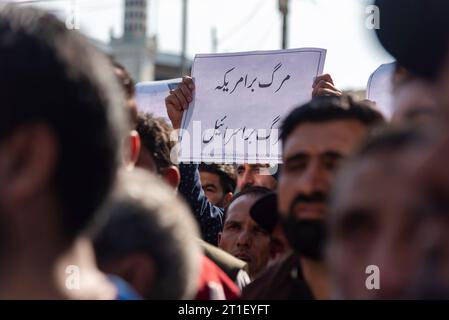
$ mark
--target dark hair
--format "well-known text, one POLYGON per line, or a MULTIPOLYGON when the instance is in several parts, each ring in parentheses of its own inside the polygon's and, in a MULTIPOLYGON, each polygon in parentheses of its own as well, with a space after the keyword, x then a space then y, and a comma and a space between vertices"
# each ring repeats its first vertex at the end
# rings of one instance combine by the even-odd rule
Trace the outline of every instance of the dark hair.
POLYGON ((199 166, 199 172, 207 172, 218 175, 220 180, 220 184, 222 188, 224 193, 234 192, 236 186, 236 182, 237 176, 236 178, 235 170, 233 165, 225 164, 216 164, 212 163, 212 164, 201 163, 199 166))
POLYGON ((197 241, 199 234, 197 225, 186 204, 167 186, 158 178, 142 169, 137 168, 132 171, 120 172, 119 179, 113 194, 100 213, 93 239, 97 262, 101 268, 117 260, 136 253, 146 254, 154 264, 154 280, 149 292, 145 292, 144 299, 182 299, 191 298, 197 287, 197 275, 200 259, 201 250, 197 241))
MULTIPOLYGON (((112 62, 114 69, 114 73, 120 85, 121 86, 128 101, 135 98, 136 91, 135 87, 135 83, 134 81, 125 67, 113 59, 112 62)), ((126 104, 125 106, 127 111, 130 115, 131 120, 133 129, 137 123, 137 109, 134 103, 132 105, 126 104)))
POLYGON ((350 95, 344 95, 339 97, 335 96, 322 96, 313 98, 310 102, 296 108, 286 117, 282 125, 280 138, 284 144, 290 134, 301 124, 307 122, 312 122, 317 123, 335 120, 349 120, 354 119, 369 127, 379 124, 384 123, 385 121, 381 113, 371 107, 369 103, 365 101, 355 101, 350 95))
POLYGON ((233 203, 238 199, 244 196, 250 196, 258 199, 265 195, 273 192, 273 191, 265 187, 259 186, 251 186, 249 187, 244 189, 236 194, 227 208, 225 209, 223 217, 223 222, 225 222, 227 218, 227 214, 228 210, 232 203, 233 203))
POLYGON ((120 73, 116 73, 116 75, 122 88, 124 89, 126 96, 127 99, 130 99, 134 97, 136 92, 135 86, 135 82, 134 81, 125 67, 117 61, 113 60, 112 63, 114 68, 121 71, 120 73))
POLYGON ((136 129, 140 136, 143 145, 152 155, 156 163, 158 172, 163 169, 173 165, 171 160, 170 153, 176 142, 170 139, 170 135, 173 130, 164 118, 154 118, 151 114, 143 113, 139 113, 138 116, 136 129))
POLYGON ((120 158, 120 147, 124 126, 123 110, 119 107, 124 98, 117 94, 118 88, 114 79, 109 61, 91 45, 77 32, 68 30, 62 22, 52 15, 36 9, 6 5, 0 7, 0 100, 2 105, 0 120, 0 140, 5 139, 18 128, 29 123, 38 122, 46 124, 54 133, 58 143, 58 157, 54 177, 54 189, 62 206, 62 222, 65 235, 70 241, 85 228, 112 185, 120 158))

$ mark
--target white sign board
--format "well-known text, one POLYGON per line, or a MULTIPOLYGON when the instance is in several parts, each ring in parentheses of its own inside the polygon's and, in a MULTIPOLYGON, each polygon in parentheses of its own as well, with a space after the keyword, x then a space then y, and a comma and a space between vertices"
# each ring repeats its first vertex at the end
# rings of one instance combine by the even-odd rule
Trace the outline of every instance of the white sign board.
POLYGON ((391 119, 393 111, 392 100, 392 83, 393 75, 395 67, 395 62, 384 64, 380 65, 371 75, 368 81, 367 88, 367 99, 375 102, 379 110, 387 119, 391 119))
POLYGON ((166 110, 165 102, 165 98, 169 95, 169 91, 177 88, 178 84, 183 80, 180 78, 168 80, 160 81, 141 82, 136 85, 136 101, 138 112, 151 113, 155 117, 162 117, 169 120, 166 110))
POLYGON ((193 63, 192 74, 196 87, 192 103, 184 114, 181 133, 181 145, 180 162, 247 163, 281 163, 281 145, 278 131, 283 119, 293 108, 310 100, 314 78, 322 74, 326 53, 326 49, 310 48, 222 54, 206 54, 196 55, 193 63))

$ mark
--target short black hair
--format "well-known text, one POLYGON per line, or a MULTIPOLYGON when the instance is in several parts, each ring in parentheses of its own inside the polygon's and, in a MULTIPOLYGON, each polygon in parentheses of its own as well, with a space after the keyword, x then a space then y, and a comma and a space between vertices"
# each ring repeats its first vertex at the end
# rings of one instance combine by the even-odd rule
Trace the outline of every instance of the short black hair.
POLYGON ((149 291, 144 294, 144 299, 181 299, 190 298, 197 287, 197 272, 199 272, 201 250, 198 244, 199 233, 197 224, 187 205, 173 193, 172 189, 166 185, 155 176, 142 169, 137 168, 131 171, 121 170, 114 192, 100 212, 93 233, 93 241, 97 262, 101 270, 108 264, 114 261, 136 253, 148 254, 154 264, 154 280, 149 291))
POLYGON ((386 122, 381 113, 376 110, 366 101, 357 101, 349 95, 343 95, 341 96, 322 96, 313 98, 311 101, 294 109, 285 119, 282 124, 280 137, 283 143, 284 143, 292 132, 301 124, 307 122, 312 122, 316 123, 337 120, 349 120, 354 119, 369 127, 386 122))
POLYGON ((136 92, 134 79, 133 80, 128 71, 123 65, 118 62, 114 60, 112 60, 113 67, 121 71, 121 73, 116 75, 121 85, 125 92, 127 100, 128 99, 130 99, 134 97, 136 92))
POLYGON ((142 144, 152 155, 156 164, 158 173, 163 169, 167 168, 174 165, 170 155, 172 149, 175 145, 176 141, 172 141, 170 136, 173 130, 172 128, 164 118, 155 118, 152 114, 144 113, 139 113, 137 119, 137 125, 136 130, 139 134, 142 144))
POLYGON ((62 206, 62 222, 64 234, 69 240, 73 240, 87 225, 112 186, 120 159, 120 145, 124 132, 124 120, 123 110, 120 106, 123 100, 118 86, 114 78, 110 61, 76 31, 68 30, 64 23, 51 14, 29 7, 21 7, 10 4, 0 7, 0 99, 2 106, 0 113, 0 141, 5 140, 19 128, 37 122, 45 124, 53 131, 58 144, 58 158, 53 179, 55 193, 62 206))
POLYGON ((236 185, 236 181, 237 179, 235 171, 234 166, 229 164, 220 164, 210 163, 212 164, 201 163, 199 166, 199 172, 208 172, 219 176, 220 184, 222 188, 224 193, 234 192, 236 185))
MULTIPOLYGON (((128 71, 123 65, 116 61, 112 59, 112 64, 114 69, 114 73, 118 81, 124 92, 125 96, 128 101, 135 99, 136 91, 135 87, 135 83, 128 71)), ((134 103, 131 106, 127 104, 125 105, 127 112, 130 116, 131 123, 133 128, 133 130, 137 123, 137 109, 134 103)))
POLYGON ((265 187, 259 186, 251 186, 249 187, 244 189, 236 194, 227 208, 225 209, 223 217, 223 223, 225 222, 227 218, 227 214, 228 210, 233 202, 234 202, 238 199, 244 196, 251 196, 258 199, 272 192, 273 191, 265 187))

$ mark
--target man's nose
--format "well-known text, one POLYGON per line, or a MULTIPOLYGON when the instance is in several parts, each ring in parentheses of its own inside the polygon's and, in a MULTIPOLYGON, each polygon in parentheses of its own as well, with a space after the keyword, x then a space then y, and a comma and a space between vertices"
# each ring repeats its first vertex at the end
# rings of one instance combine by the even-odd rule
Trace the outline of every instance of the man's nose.
POLYGON ((297 180, 296 184, 296 188, 298 192, 309 195, 318 192, 326 193, 327 177, 327 173, 323 170, 316 164, 311 164, 307 169, 301 177, 301 178, 297 180))
POLYGON ((237 246, 243 246, 248 247, 250 244, 251 240, 251 236, 248 231, 244 230, 237 236, 237 246))
POLYGON ((250 186, 254 185, 254 174, 249 170, 243 174, 242 181, 241 185, 243 186, 250 185, 250 186))

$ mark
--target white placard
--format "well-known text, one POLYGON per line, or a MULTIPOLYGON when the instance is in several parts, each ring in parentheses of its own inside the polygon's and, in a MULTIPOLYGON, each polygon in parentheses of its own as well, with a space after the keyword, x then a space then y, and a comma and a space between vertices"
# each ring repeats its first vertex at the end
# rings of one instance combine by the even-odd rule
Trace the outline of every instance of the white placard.
POLYGON ((395 62, 384 64, 380 65, 371 75, 368 81, 367 88, 367 99, 375 102, 378 109, 387 119, 391 119, 393 111, 392 100, 392 83, 393 75, 395 68, 395 62))
POLYGON ((166 110, 165 99, 169 94, 169 89, 175 89, 182 80, 181 78, 159 81, 141 82, 136 85, 136 100, 137 108, 139 112, 151 113, 155 117, 162 117, 169 120, 166 110))
POLYGON ((278 130, 284 117, 295 107, 307 102, 311 99, 312 85, 315 77, 322 74, 326 53, 326 49, 312 48, 222 54, 196 54, 191 72, 196 86, 192 103, 184 114, 181 133, 181 147, 180 162, 251 163, 281 163, 281 147, 278 130))

